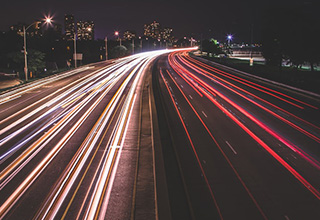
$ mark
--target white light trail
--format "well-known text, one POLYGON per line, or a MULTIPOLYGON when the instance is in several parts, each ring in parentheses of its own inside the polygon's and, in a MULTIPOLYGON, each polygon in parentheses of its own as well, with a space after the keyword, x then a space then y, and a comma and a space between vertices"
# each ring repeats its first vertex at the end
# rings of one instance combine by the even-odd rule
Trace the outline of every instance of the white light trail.
MULTIPOLYGON (((51 94, 50 98, 45 97, 31 105, 36 108, 25 115, 19 118, 30 106, 17 112, 9 119, 4 119, 0 124, 18 117, 16 121, 0 130, 0 135, 10 133, 0 140, 0 147, 19 135, 30 130, 38 123, 50 115, 51 119, 39 127, 24 140, 10 148, 8 152, 0 156, 0 161, 12 155, 21 147, 27 144, 37 136, 42 135, 29 146, 5 169, 0 174, 0 188, 4 189, 17 173, 27 165, 29 161, 33 158, 69 124, 72 120, 76 120, 71 128, 38 164, 34 168, 0 207, 0 219, 4 216, 36 179, 46 168, 74 135, 101 102, 117 84, 122 83, 117 91, 80 147, 75 156, 57 182, 58 183, 51 191, 49 198, 38 213, 37 219, 54 219, 74 184, 79 174, 83 170, 88 159, 103 134, 106 127, 124 95, 125 99, 111 136, 101 159, 99 167, 95 174, 89 191, 93 194, 87 194, 81 209, 82 213, 90 219, 98 216, 103 217, 106 207, 100 212, 100 203, 108 204, 111 190, 117 166, 121 153, 132 110, 136 99, 135 93, 138 83, 147 67, 156 57, 172 51, 171 49, 144 53, 120 59, 109 66, 92 72, 51 94), (85 206, 86 197, 90 197, 90 202, 85 206), (34 121, 29 118, 37 116, 34 121), (129 84, 130 84, 129 92, 126 92, 129 84), (23 122, 27 125, 19 127, 23 122), (106 195, 103 194, 106 186, 106 195), (107 179, 111 174, 111 178, 107 179)), ((54 77, 46 82, 40 81, 18 89, 14 92, 9 92, 0 96, 0 105, 6 100, 12 100, 32 90, 54 81, 89 69, 90 67, 69 72, 54 77)))

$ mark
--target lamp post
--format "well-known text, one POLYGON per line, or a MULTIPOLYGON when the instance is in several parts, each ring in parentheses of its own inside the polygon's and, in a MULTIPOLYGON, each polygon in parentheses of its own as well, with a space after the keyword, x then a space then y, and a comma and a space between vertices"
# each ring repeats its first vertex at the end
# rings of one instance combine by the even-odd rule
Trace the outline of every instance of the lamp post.
POLYGON ((250 60, 249 65, 252 66, 253 66, 253 22, 251 25, 251 44, 250 48, 251 46, 250 56, 250 60))
POLYGON ((122 46, 121 42, 121 38, 119 34, 119 31, 115 31, 115 35, 118 36, 119 42, 120 42, 120 46, 122 46))
POLYGON ((203 34, 201 32, 201 38, 200 43, 201 45, 200 44, 201 48, 201 56, 203 53, 203 34))
POLYGON ((106 60, 108 60, 108 51, 107 40, 108 40, 106 35, 105 40, 105 52, 106 60))
POLYGON ((227 35, 228 44, 230 47, 230 41, 231 41, 233 37, 230 33, 229 35, 227 35))
POLYGON ((141 36, 139 36, 140 44, 140 52, 142 52, 142 40, 141 36))
MULTIPOLYGON (((26 35, 26 31, 32 26, 36 24, 41 23, 41 21, 36 21, 31 24, 28 26, 26 28, 24 24, 23 28, 24 44, 24 57, 25 65, 24 69, 25 75, 25 80, 28 81, 28 69, 27 54, 27 50, 26 46, 27 48, 26 35)), ((52 18, 48 17, 45 18, 45 23, 50 24, 52 22, 52 18)))
POLYGON ((77 59, 76 44, 76 33, 74 33, 74 63, 76 69, 77 67, 77 59))
MULTIPOLYGON (((109 33, 107 36, 106 35, 104 40, 105 42, 105 52, 106 60, 108 60, 108 35, 109 37, 110 35, 109 33)), ((119 36, 119 32, 117 31, 115 31, 114 34, 115 36, 119 36)), ((121 38, 120 40, 120 47, 121 45, 121 38)))

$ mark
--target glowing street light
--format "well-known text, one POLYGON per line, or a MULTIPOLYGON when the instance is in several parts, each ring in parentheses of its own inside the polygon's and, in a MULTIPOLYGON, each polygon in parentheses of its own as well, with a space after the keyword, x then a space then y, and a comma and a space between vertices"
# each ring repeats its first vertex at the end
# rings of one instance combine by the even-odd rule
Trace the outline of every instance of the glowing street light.
POLYGON ((50 24, 51 24, 52 20, 52 18, 50 17, 46 17, 45 19, 45 23, 50 24))
POLYGON ((232 41, 233 37, 230 33, 228 36, 227 34, 228 45, 230 45, 230 41, 232 41))
POLYGON ((120 47, 122 45, 121 42, 121 38, 119 32, 120 31, 115 31, 114 35, 115 33, 115 36, 119 37, 118 38, 120 43, 120 47))
MULTIPOLYGON (((31 24, 28 26, 26 28, 24 24, 23 28, 24 44, 24 53, 25 65, 24 69, 25 75, 25 80, 28 81, 28 72, 27 55, 27 51, 26 46, 27 48, 26 39, 26 31, 32 26, 36 24, 41 23, 41 21, 36 21, 31 24)), ((52 18, 48 16, 48 17, 46 16, 44 20, 46 24, 51 24, 52 20, 52 18)))

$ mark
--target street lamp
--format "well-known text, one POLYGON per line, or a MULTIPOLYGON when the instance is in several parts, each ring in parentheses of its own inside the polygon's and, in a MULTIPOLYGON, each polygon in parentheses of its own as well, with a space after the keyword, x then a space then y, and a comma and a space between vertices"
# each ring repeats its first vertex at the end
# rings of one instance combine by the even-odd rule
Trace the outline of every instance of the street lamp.
POLYGON ((230 47, 230 42, 233 38, 233 37, 230 33, 229 35, 227 35, 228 44, 230 47))
POLYGON ((122 46, 121 42, 121 38, 119 34, 119 31, 115 31, 114 35, 115 34, 116 37, 117 35, 120 43, 120 46, 122 46))
POLYGON ((76 39, 77 37, 75 32, 74 35, 74 64, 76 69, 77 67, 77 54, 76 43, 76 39))
MULTIPOLYGON (((105 41, 105 52, 106 60, 108 60, 108 35, 104 37, 106 38, 104 39, 105 41)), ((117 31, 115 31, 114 34, 115 36, 119 36, 119 32, 117 31)), ((121 40, 120 42, 120 47, 121 45, 121 40)))
POLYGON ((142 52, 142 40, 141 36, 139 36, 140 44, 140 52, 142 52))
POLYGON ((108 44, 107 40, 108 41, 107 35, 105 38, 105 52, 106 60, 108 60, 108 45, 106 44, 108 44))
POLYGON ((134 38, 132 38, 132 53, 133 55, 135 51, 134 50, 135 45, 134 38))
MULTIPOLYGON (((25 65, 24 69, 25 75, 25 80, 28 81, 28 72, 27 55, 27 51, 26 46, 27 48, 26 41, 26 31, 32 26, 36 24, 41 23, 41 21, 36 21, 31 24, 28 26, 26 28, 24 24, 23 28, 24 44, 24 55, 25 65)), ((52 20, 52 18, 50 17, 45 17, 45 20, 44 20, 46 24, 51 24, 52 20)))

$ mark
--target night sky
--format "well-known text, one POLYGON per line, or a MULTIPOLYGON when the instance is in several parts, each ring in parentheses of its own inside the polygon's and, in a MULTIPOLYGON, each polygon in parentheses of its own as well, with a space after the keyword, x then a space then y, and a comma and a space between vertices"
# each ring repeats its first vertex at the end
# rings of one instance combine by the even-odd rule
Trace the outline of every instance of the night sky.
POLYGON ((253 23, 254 40, 259 42, 259 34, 261 19, 261 15, 271 4, 282 4, 282 5, 299 3, 302 4, 311 4, 313 0, 305 1, 275 0, 263 1, 215 0, 200 0, 188 1, 173 0, 169 1, 153 0, 120 0, 114 1, 104 0, 79 0, 75 1, 67 0, 53 0, 49 1, 41 0, 1 0, 0 13, 0 30, 4 31, 8 30, 9 26, 19 22, 30 23, 37 19, 41 19, 44 15, 49 13, 54 16, 54 21, 63 25, 64 14, 73 14, 76 20, 93 20, 95 24, 95 32, 96 38, 102 39, 107 35, 112 38, 114 30, 122 32, 126 30, 132 30, 141 36, 143 32, 143 25, 156 20, 164 27, 168 26, 173 28, 173 35, 178 38, 192 35, 196 37, 202 35, 205 37, 214 37, 220 40, 225 39, 226 34, 234 34, 234 41, 243 42, 241 41, 250 42, 251 28, 253 23))

